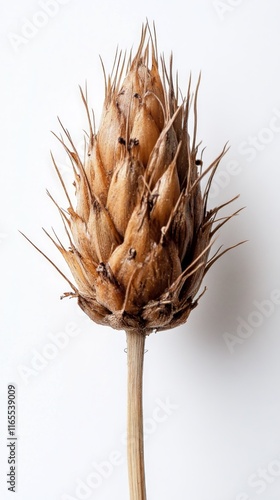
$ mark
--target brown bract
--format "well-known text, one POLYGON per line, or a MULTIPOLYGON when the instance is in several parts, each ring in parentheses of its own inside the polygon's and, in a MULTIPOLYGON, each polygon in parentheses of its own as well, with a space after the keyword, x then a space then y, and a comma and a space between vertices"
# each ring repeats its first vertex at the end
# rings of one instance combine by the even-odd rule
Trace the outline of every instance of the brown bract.
POLYGON ((67 140, 61 140, 73 164, 76 204, 74 209, 62 178, 55 164, 69 203, 68 211, 60 210, 68 236, 70 248, 66 249, 59 240, 54 242, 68 264, 75 282, 69 295, 76 296, 83 311, 95 322, 128 331, 136 329, 146 335, 152 331, 169 329, 184 323, 197 303, 197 296, 203 277, 215 260, 226 251, 219 251, 209 259, 214 232, 234 215, 217 220, 216 216, 221 206, 208 211, 207 200, 212 180, 225 150, 203 172, 196 142, 198 85, 193 96, 189 87, 186 98, 179 104, 178 87, 173 84, 172 63, 168 72, 163 59, 159 62, 155 39, 146 25, 143 29, 139 48, 133 60, 129 60, 125 71, 125 59, 119 54, 116 58, 112 75, 107 79, 105 100, 99 131, 95 132, 91 119, 86 96, 82 94, 89 122, 86 160, 80 158, 67 130, 63 128, 67 140), (194 130, 190 141, 188 126, 190 111, 193 115, 194 130), (207 180, 205 190, 201 192, 201 178, 206 175, 207 180))

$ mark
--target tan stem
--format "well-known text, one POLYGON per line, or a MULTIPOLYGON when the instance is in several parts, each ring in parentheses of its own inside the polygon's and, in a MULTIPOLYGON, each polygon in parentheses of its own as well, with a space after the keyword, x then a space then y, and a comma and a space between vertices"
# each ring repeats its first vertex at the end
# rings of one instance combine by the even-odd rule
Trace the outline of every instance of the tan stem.
POLYGON ((130 500, 146 500, 145 476, 144 463, 143 421, 142 394, 143 368, 145 340, 145 335, 140 331, 129 331, 127 334, 127 358, 128 368, 127 421, 127 450, 128 468, 130 495, 130 500))

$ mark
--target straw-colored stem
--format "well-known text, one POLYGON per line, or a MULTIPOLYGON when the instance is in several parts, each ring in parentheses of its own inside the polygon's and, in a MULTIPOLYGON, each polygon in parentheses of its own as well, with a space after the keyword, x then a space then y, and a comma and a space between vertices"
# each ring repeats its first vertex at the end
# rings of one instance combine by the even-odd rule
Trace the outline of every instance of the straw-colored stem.
POLYGON ((145 343, 145 336, 142 331, 127 331, 127 353, 128 375, 127 410, 127 450, 128 468, 130 495, 130 500, 146 500, 145 476, 144 463, 143 421, 142 394, 143 372, 144 349, 145 343))

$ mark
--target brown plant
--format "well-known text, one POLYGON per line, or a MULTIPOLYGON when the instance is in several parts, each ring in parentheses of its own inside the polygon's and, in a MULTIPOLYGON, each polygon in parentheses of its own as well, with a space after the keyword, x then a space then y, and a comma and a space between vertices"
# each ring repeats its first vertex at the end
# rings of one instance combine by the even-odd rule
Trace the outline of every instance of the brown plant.
POLYGON ((226 217, 216 218, 221 209, 236 198, 213 209, 207 209, 208 197, 214 175, 226 149, 203 171, 197 136, 197 98, 200 78, 193 97, 190 80, 186 98, 179 103, 178 83, 174 84, 171 58, 169 71, 163 59, 159 60, 155 34, 151 35, 147 24, 143 29, 139 47, 134 58, 130 57, 125 70, 125 57, 117 53, 112 74, 105 81, 105 100, 99 129, 96 133, 85 93, 81 92, 89 123, 86 159, 80 157, 68 131, 62 125, 65 139, 59 138, 68 154, 73 167, 76 202, 75 208, 55 161, 54 164, 69 204, 67 211, 58 207, 69 241, 69 248, 47 233, 65 259, 75 280, 75 285, 63 274, 73 290, 64 295, 76 297, 81 308, 94 322, 127 331, 129 373, 128 378, 128 454, 131 500, 146 499, 144 475, 142 403, 142 374, 145 336, 152 332, 173 328, 184 323, 199 301, 197 295, 204 276, 215 261, 228 250, 219 250, 209 258, 214 235, 236 212, 226 217), (188 132, 190 119, 193 120, 192 140, 188 132), (206 179, 205 188, 202 193, 201 180, 206 179))

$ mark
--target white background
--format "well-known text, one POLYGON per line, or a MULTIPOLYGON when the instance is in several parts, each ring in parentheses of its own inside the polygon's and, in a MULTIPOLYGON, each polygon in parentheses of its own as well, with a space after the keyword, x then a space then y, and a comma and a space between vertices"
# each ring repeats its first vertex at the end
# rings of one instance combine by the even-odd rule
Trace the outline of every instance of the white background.
POLYGON ((75 301, 58 299, 69 287, 59 275, 18 233, 22 230, 66 271, 61 258, 41 229, 54 227, 62 234, 60 217, 45 191, 47 187, 63 207, 67 206, 50 160, 49 149, 53 151, 67 182, 71 183, 71 173, 64 152, 49 131, 59 132, 57 114, 70 130, 77 143, 81 143, 86 120, 78 89, 87 79, 90 103, 99 119, 104 95, 104 84, 99 54, 109 72, 117 45, 126 51, 138 44, 142 21, 156 21, 159 51, 168 58, 172 50, 182 92, 186 89, 190 70, 195 81, 202 69, 202 81, 199 99, 199 137, 207 148, 205 155, 206 163, 218 155, 227 140, 232 147, 222 163, 210 202, 214 206, 240 193, 240 197, 233 208, 247 208, 220 233, 219 243, 227 246, 248 238, 248 243, 225 255, 203 280, 208 289, 185 326, 148 337, 145 359, 145 409, 147 491, 149 500, 257 500, 280 500, 280 343, 279 336, 280 304, 275 290, 280 290, 279 244, 280 72, 280 8, 278 0, 172 1, 110 1, 71 0, 57 3, 54 15, 41 16, 43 2, 32 0, 1 1, 1 150, 1 217, 0 221, 1 281, 1 408, 0 497, 5 500, 13 497, 7 490, 6 478, 7 468, 7 384, 13 382, 17 388, 18 441, 17 446, 17 492, 14 497, 20 500, 128 499, 124 435, 126 423, 126 334, 95 325, 79 311, 75 301), (116 450, 120 459, 100 475, 94 465, 110 460, 116 450), (76 489, 91 478, 96 481, 93 488, 76 489), (54 339, 64 339, 64 346, 54 348, 54 339), (157 410, 162 403, 173 404, 172 408, 157 410))

